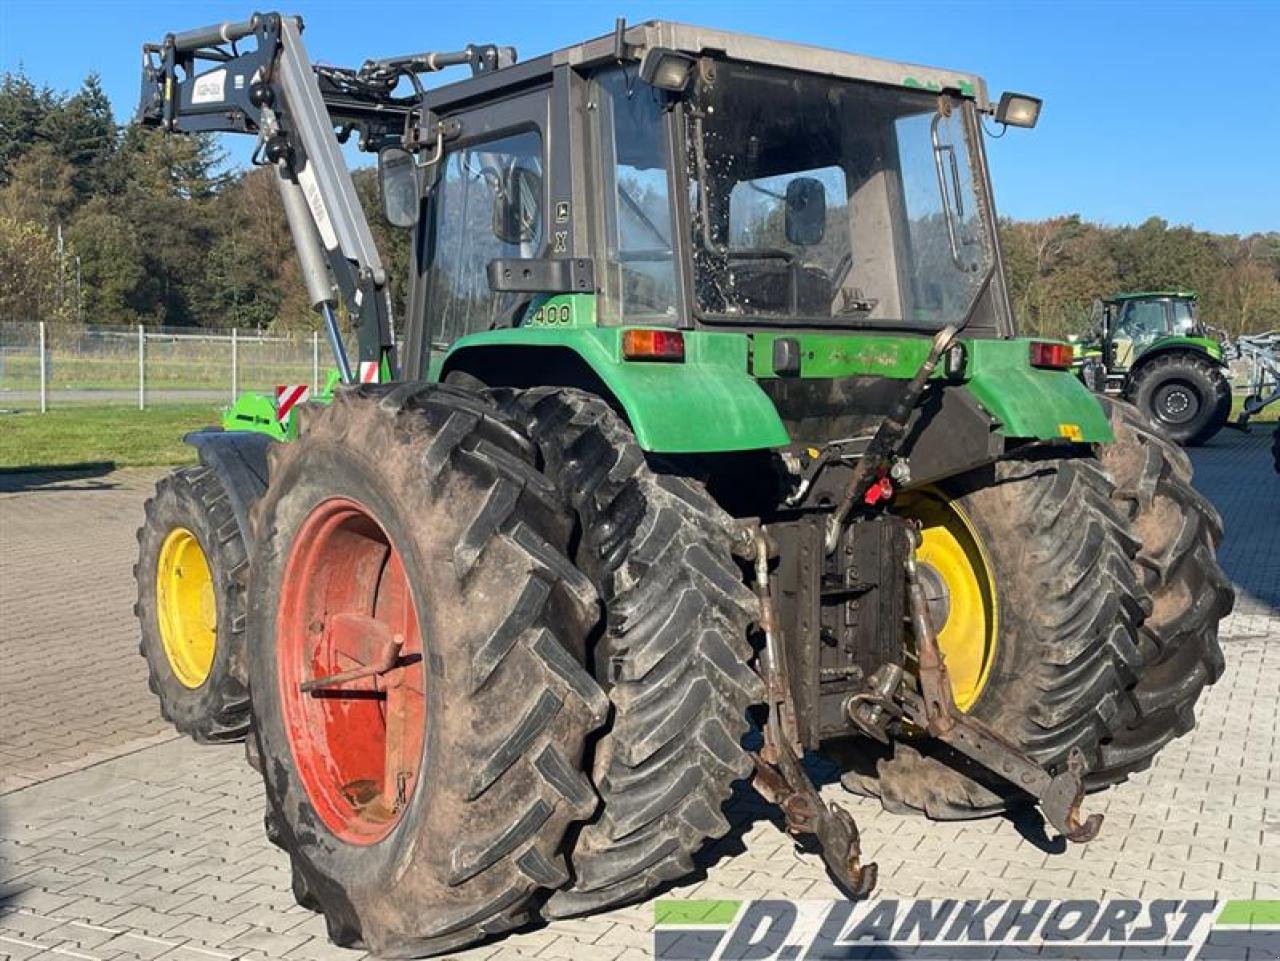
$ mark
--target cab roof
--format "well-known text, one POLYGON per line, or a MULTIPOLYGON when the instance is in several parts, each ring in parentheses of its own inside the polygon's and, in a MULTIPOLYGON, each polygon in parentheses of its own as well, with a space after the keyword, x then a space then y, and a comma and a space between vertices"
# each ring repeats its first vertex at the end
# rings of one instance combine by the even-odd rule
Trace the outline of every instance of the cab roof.
MULTIPOLYGON (((695 56, 715 54, 731 59, 842 78, 928 91, 957 90, 964 96, 973 97, 981 107, 989 106, 985 81, 975 74, 865 56, 827 48, 663 20, 652 20, 628 27, 624 40, 639 56, 652 47, 665 47, 695 56)), ((614 38, 609 35, 562 49, 551 54, 555 64, 583 65, 614 60, 614 38)))
POLYGON ((1141 299, 1168 298, 1197 299, 1196 291, 1185 290, 1165 290, 1118 293, 1108 299, 1113 302, 1141 299))
MULTIPOLYGON (((980 109, 990 109, 985 80, 972 73, 876 58, 805 44, 786 42, 741 33, 654 19, 627 27, 624 36, 628 57, 641 59, 646 51, 659 46, 697 57, 708 55, 803 72, 915 90, 940 92, 947 88, 974 99, 980 109)), ((443 109, 468 101, 482 100, 503 89, 541 82, 558 66, 593 67, 616 62, 615 40, 612 33, 467 79, 451 82, 428 90, 425 102, 430 109, 443 109)))

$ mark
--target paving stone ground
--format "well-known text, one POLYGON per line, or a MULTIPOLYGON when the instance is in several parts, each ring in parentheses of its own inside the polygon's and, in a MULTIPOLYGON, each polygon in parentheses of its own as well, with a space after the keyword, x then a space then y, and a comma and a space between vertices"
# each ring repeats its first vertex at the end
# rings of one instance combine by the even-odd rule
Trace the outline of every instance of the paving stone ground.
MULTIPOLYGON (((201 748, 173 736, 159 719, 145 680, 131 619, 134 530, 156 472, 124 471, 93 479, 0 476, 0 960, 37 958, 327 961, 361 956, 328 944, 320 918, 293 904, 286 858, 262 837, 260 783, 237 747, 201 748)), ((1059 848, 1045 838, 1034 817, 945 824, 891 815, 828 784, 823 795, 847 805, 862 829, 866 854, 881 864, 881 895, 907 897, 1280 897, 1280 479, 1270 469, 1268 432, 1226 433, 1194 454, 1198 484, 1222 511, 1228 530, 1220 557, 1238 589, 1237 611, 1222 625, 1227 673, 1202 701, 1196 730, 1165 748, 1150 770, 1087 802, 1107 816, 1103 834, 1090 845, 1059 848)), ((699 857, 700 872, 666 893, 671 897, 837 897, 816 855, 798 850, 769 809, 744 788, 728 806, 735 832, 699 857)), ((465 959, 640 959, 650 957, 652 907, 644 904, 592 917, 547 924, 456 955, 465 959)))

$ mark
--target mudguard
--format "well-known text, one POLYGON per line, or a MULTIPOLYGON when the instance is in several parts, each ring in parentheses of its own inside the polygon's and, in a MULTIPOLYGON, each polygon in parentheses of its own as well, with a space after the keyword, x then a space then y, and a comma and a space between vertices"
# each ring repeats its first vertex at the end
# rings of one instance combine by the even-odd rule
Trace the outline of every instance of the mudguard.
POLYGON ((216 428, 207 428, 186 434, 182 440, 196 449, 200 462, 214 471, 227 493, 235 516, 246 543, 250 543, 249 508, 267 489, 268 475, 266 452, 275 441, 268 435, 255 431, 229 431, 216 428))
POLYGON ((433 376, 443 379, 494 348, 517 347, 521 350, 519 375, 536 383, 541 353, 549 355, 554 349, 571 351, 597 376, 622 407, 641 447, 649 452, 670 453, 742 451, 786 445, 791 440, 772 402, 749 373, 747 337, 737 334, 684 330, 685 356, 683 362, 627 361, 622 354, 621 341, 624 328, 608 327, 555 328, 533 326, 476 333, 457 340, 433 376))

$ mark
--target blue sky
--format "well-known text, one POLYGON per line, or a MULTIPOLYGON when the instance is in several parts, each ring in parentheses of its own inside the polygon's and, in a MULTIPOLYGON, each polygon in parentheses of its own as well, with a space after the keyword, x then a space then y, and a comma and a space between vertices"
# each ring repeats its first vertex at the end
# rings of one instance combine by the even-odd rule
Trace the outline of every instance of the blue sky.
MULTIPOLYGON (((367 57, 428 49, 456 49, 469 41, 513 44, 527 57, 611 30, 614 17, 678 19, 908 61, 952 67, 985 75, 993 97, 1006 88, 1036 93, 1046 100, 1039 128, 988 142, 999 210, 1005 215, 1033 219, 1072 211, 1109 224, 1138 223, 1152 215, 1210 230, 1238 233, 1280 229, 1280 0, 1245 2, 981 2, 837 3, 772 0, 768 2, 447 2, 348 0, 338 3, 296 1, 279 9, 302 14, 313 59, 355 66, 367 57)), ((131 115, 136 99, 140 44, 174 30, 245 16, 265 2, 75 2, 0 0, 0 69, 23 67, 35 80, 59 88, 76 87, 87 71, 98 70, 121 118, 131 115)))

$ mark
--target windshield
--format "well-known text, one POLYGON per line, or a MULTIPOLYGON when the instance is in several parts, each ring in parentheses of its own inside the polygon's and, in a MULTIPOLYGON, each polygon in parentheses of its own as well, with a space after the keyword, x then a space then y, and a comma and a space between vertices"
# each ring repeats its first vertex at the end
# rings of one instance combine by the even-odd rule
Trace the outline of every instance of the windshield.
POLYGON ((718 63, 713 71, 702 70, 700 84, 687 105, 688 182, 695 289, 699 313, 712 319, 896 326, 934 328, 964 319, 983 289, 995 260, 988 222, 980 205, 970 150, 972 105, 924 91, 896 90, 748 64, 718 63))

